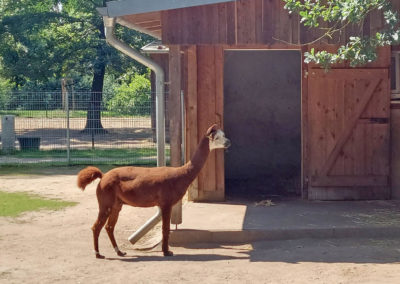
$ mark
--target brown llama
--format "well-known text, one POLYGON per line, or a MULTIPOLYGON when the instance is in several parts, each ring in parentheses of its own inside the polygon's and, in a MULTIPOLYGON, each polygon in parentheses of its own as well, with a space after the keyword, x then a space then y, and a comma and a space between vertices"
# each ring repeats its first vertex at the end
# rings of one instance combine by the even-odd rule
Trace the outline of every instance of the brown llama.
POLYGON ((86 186, 97 178, 101 179, 97 187, 96 193, 99 205, 99 210, 98 217, 92 228, 94 241, 94 247, 96 258, 105 258, 99 252, 98 238, 101 230, 107 221, 106 230, 113 246, 118 256, 123 256, 127 254, 119 250, 114 235, 114 230, 122 205, 126 204, 137 207, 148 207, 159 206, 162 213, 162 249, 164 256, 172 256, 173 254, 169 249, 168 243, 170 227, 171 212, 173 205, 182 199, 192 181, 196 178, 204 165, 210 151, 214 149, 222 148, 226 148, 230 146, 230 141, 225 136, 224 132, 215 125, 213 125, 207 130, 206 134, 201 140, 196 151, 189 162, 180 167, 157 167, 153 168, 137 167, 132 166, 115 168, 104 174, 96 167, 88 167, 82 170, 78 174, 78 187, 84 190, 86 186))

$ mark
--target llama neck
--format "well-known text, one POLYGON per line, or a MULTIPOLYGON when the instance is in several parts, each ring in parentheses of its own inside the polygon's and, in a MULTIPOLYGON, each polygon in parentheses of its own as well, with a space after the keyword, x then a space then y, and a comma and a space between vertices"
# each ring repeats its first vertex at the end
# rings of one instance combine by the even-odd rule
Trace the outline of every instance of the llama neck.
POLYGON ((210 152, 209 147, 209 140, 207 137, 203 137, 190 161, 186 163, 187 164, 183 166, 186 168, 188 176, 189 176, 191 181, 193 181, 197 176, 204 165, 210 152))

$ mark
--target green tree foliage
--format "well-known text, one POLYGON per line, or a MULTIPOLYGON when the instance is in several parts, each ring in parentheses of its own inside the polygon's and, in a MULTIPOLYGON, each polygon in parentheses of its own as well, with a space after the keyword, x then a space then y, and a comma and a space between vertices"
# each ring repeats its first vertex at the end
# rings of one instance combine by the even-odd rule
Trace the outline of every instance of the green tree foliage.
MULTIPOLYGON (((107 72, 117 78, 121 77, 126 71, 144 73, 146 68, 136 63, 111 47, 105 41, 103 30, 103 24, 101 16, 97 13, 96 8, 104 6, 106 1, 99 0, 3 0, 0 3, 0 76, 9 80, 18 87, 22 86, 28 82, 33 82, 38 85, 54 81, 59 81, 62 77, 75 78, 75 82, 86 76, 93 76, 95 72, 103 66, 107 66, 107 72)), ((129 44, 138 48, 153 40, 150 36, 142 34, 126 28, 118 27, 116 33, 129 44)))
POLYGON ((298 13, 304 26, 322 30, 324 35, 312 42, 316 42, 324 38, 333 38, 335 34, 340 34, 348 25, 358 26, 358 34, 351 36, 346 44, 339 47, 337 53, 330 53, 324 50, 316 52, 313 48, 309 53, 305 53, 305 63, 314 62, 320 65, 327 70, 332 64, 348 61, 352 67, 363 65, 376 59, 377 55, 377 48, 386 45, 395 45, 400 43, 400 24, 398 12, 393 11, 390 3, 386 0, 329 0, 325 1, 315 0, 283 0, 285 3, 285 8, 291 13, 298 13), (363 27, 368 15, 377 11, 382 14, 385 22, 384 28, 373 35, 363 35, 363 27), (322 22, 327 23, 321 27, 322 22))
POLYGON ((10 100, 10 98, 9 94, 12 88, 12 84, 7 80, 5 80, 0 77, 0 109, 5 109, 10 100))
MULTIPOLYGON (((52 82, 59 82, 62 77, 73 78, 75 82, 88 76, 92 77, 90 89, 91 96, 87 114, 87 120, 85 131, 100 133, 104 131, 101 122, 101 104, 106 71, 114 78, 122 77, 121 75, 127 71, 144 73, 146 69, 125 56, 107 44, 105 38, 103 20, 96 10, 97 7, 103 7, 107 4, 105 0, 1 0, 0 19, 0 76, 15 84, 16 89, 28 83, 32 85, 48 85, 52 82)), ((153 40, 151 37, 126 28, 119 27, 116 31, 118 37, 137 48, 153 40)))
POLYGON ((133 77, 131 82, 121 84, 115 91, 115 95, 107 102, 107 106, 108 110, 122 114, 131 115, 150 115, 150 109, 151 85, 147 75, 143 75, 135 74, 133 77))

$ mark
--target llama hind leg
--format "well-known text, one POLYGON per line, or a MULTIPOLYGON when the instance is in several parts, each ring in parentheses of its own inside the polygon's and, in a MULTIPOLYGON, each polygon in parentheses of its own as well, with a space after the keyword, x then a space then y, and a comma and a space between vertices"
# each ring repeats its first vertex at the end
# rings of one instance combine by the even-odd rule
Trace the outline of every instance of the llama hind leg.
POLYGON ((125 252, 121 252, 118 247, 114 236, 114 232, 115 226, 118 220, 119 214, 120 211, 122 207, 122 203, 120 201, 116 201, 116 202, 111 210, 111 213, 106 226, 106 230, 113 247, 118 255, 119 256, 125 256, 126 254, 125 252))
POLYGON ((98 217, 96 221, 92 227, 94 244, 94 250, 96 257, 101 259, 105 258, 104 256, 99 253, 99 247, 98 240, 100 232, 106 222, 109 215, 109 211, 107 210, 102 210, 100 211, 99 212, 98 217))
POLYGON ((166 207, 168 208, 162 208, 162 232, 163 236, 162 241, 162 249, 164 256, 173 256, 173 252, 171 251, 169 251, 169 245, 168 245, 170 229, 170 221, 172 208, 170 207, 166 207))

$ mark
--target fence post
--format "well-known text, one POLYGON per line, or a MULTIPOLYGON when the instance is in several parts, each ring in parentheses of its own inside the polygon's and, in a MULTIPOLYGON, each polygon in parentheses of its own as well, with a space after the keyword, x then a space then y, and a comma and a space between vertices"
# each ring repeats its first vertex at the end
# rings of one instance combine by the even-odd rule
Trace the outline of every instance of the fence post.
POLYGON ((70 165, 70 128, 70 121, 69 104, 69 92, 67 91, 65 96, 66 114, 66 120, 67 127, 66 131, 67 147, 67 164, 70 165))
POLYGON ((16 138, 15 131, 15 119, 14 115, 4 115, 2 118, 2 147, 3 151, 7 153, 15 150, 15 142, 16 138))

